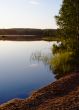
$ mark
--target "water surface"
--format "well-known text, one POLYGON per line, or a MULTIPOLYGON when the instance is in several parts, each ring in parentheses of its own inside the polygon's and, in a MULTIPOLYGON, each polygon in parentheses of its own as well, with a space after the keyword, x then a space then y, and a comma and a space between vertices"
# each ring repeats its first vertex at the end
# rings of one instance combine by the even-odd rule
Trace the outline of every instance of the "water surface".
POLYGON ((54 75, 50 70, 48 65, 44 65, 44 63, 40 61, 40 62, 32 60, 31 58, 32 54, 39 51, 44 54, 51 54, 51 47, 53 43, 54 42, 38 41, 5 41, 0 41, 0 104, 5 102, 14 98, 23 98, 28 97, 31 93, 39 88, 43 87, 47 85, 55 80, 54 75))

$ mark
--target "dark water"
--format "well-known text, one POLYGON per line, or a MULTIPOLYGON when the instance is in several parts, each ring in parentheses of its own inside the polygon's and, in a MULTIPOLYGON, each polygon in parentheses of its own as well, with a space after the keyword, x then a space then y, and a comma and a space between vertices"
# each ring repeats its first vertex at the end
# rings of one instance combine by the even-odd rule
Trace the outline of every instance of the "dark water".
POLYGON ((44 65, 43 62, 40 61, 40 62, 32 60, 31 57, 31 55, 35 52, 41 51, 39 52, 46 54, 51 54, 51 47, 53 43, 54 42, 38 41, 33 41, 29 42, 25 41, 22 42, 18 41, 0 41, 0 104, 5 102, 14 98, 23 98, 28 97, 31 93, 39 88, 43 87, 47 85, 55 80, 54 75, 50 70, 48 66, 49 65, 44 65))

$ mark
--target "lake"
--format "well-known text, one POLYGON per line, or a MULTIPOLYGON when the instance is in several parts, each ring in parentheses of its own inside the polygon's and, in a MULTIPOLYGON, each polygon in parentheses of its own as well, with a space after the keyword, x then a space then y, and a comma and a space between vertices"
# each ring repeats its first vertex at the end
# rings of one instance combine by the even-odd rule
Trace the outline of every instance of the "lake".
POLYGON ((32 92, 49 84, 54 81, 55 81, 55 77, 51 70, 50 70, 49 66, 45 64, 41 61, 39 61, 39 62, 35 60, 36 61, 32 60, 32 58, 31 57, 33 53, 41 52, 41 53, 46 55, 48 54, 52 54, 51 51, 52 44, 55 42, 38 41, 0 41, 0 104, 3 103, 4 103, 14 98, 26 98, 31 95, 32 92))

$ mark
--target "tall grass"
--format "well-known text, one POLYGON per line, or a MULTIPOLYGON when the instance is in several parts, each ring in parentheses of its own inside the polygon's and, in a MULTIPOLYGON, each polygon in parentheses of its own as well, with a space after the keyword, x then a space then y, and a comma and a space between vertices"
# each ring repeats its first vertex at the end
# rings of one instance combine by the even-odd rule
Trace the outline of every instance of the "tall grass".
POLYGON ((51 58, 50 62, 50 66, 51 68, 54 72, 55 73, 56 73, 58 77, 60 77, 67 73, 72 72, 74 69, 74 65, 73 52, 66 52, 62 53, 57 53, 54 55, 55 56, 51 58))

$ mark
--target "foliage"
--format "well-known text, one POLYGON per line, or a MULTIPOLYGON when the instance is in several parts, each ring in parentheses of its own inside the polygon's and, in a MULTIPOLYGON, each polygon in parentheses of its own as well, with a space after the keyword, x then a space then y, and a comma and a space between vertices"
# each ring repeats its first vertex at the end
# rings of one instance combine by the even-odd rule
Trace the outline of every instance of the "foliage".
POLYGON ((56 16, 56 21, 59 28, 58 29, 58 33, 61 43, 60 45, 54 45, 53 48, 54 57, 51 60, 50 64, 51 69, 53 69, 55 73, 56 73, 58 77, 63 76, 65 74, 70 72, 79 70, 79 60, 78 62, 79 58, 79 0, 63 0, 62 6, 59 12, 59 14, 60 15, 56 16))
MULTIPOLYGON (((71 41, 75 40, 76 42, 76 48, 74 49, 79 49, 79 42, 78 44, 79 40, 79 0, 63 0, 63 3, 61 8, 59 12, 59 15, 57 16, 56 17, 57 24, 59 27, 58 31, 63 40, 63 41, 68 42, 65 44, 69 46, 69 48, 72 48, 71 43, 70 41, 73 40, 71 41)), ((73 44, 74 46, 74 43, 73 44)))
POLYGON ((43 31, 43 36, 49 36, 56 37, 56 31, 58 30, 54 29, 45 29, 41 30, 43 31))
POLYGON ((73 71, 74 71, 75 66, 74 65, 74 60, 73 53, 71 52, 66 52, 62 53, 58 53, 53 56, 55 57, 52 57, 51 61, 50 59, 50 67, 54 72, 58 78, 64 75, 65 74, 69 73, 73 71))
POLYGON ((60 53, 63 51, 63 53, 66 49, 66 47, 62 44, 64 43, 60 43, 59 45, 54 44, 52 48, 52 50, 53 54, 60 53))

